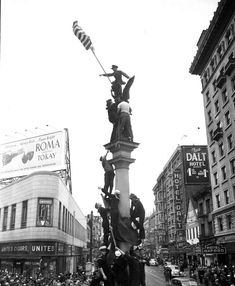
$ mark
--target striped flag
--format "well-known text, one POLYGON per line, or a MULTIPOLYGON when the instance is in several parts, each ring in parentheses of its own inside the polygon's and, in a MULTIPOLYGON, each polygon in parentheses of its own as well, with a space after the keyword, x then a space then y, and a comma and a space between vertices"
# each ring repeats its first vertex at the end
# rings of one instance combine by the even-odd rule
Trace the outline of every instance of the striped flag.
POLYGON ((78 24, 77 20, 76 22, 75 20, 73 23, 73 31, 76 37, 81 41, 83 45, 86 49, 87 50, 92 49, 90 50, 94 50, 93 45, 92 47, 92 43, 89 36, 87 35, 86 34, 78 24))

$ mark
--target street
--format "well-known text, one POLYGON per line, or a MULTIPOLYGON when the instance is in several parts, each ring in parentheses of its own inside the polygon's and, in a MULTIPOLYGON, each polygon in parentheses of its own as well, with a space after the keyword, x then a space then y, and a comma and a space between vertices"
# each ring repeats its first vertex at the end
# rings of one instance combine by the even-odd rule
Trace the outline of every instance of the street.
POLYGON ((146 279, 146 286, 165 286, 166 284, 163 272, 163 267, 161 266, 147 266, 145 267, 146 279))

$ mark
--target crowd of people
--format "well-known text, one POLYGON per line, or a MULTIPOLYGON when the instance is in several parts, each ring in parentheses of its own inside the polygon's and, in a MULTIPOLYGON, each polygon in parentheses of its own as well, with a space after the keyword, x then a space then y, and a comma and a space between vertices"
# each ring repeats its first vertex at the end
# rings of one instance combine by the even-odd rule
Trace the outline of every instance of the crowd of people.
POLYGON ((7 272, 9 271, 1 271, 0 274, 0 285, 3 286, 59 286, 66 285, 64 286, 71 285, 69 286, 78 285, 84 285, 84 283, 90 284, 87 282, 87 276, 86 278, 85 272, 77 272, 72 274, 70 273, 63 274, 57 275, 52 275, 49 277, 45 277, 41 274, 38 274, 37 277, 27 277, 27 275, 12 273, 7 272))
POLYGON ((193 267, 190 268, 190 276, 196 279, 201 285, 210 286, 214 285, 225 286, 231 286, 231 285, 235 286, 235 265, 229 265, 231 266, 223 265, 216 265, 212 264, 211 266, 205 266, 207 267, 199 266, 197 268, 193 267))

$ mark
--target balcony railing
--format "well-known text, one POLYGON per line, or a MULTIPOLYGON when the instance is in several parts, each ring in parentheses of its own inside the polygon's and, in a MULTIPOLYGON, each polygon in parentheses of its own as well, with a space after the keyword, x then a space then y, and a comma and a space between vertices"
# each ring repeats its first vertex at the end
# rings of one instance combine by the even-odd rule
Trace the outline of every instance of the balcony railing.
POLYGON ((213 135, 213 140, 218 141, 222 136, 223 138, 223 131, 221 127, 218 127, 214 130, 213 135))

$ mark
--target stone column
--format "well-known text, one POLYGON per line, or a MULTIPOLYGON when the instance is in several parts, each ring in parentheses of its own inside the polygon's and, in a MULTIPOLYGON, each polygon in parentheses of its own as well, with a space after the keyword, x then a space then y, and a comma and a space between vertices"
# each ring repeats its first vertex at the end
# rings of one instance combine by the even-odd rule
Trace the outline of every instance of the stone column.
MULTIPOLYGON (((103 146, 112 153, 113 157, 110 161, 115 167, 115 174, 116 172, 115 181, 115 187, 114 191, 119 189, 120 193, 120 198, 119 209, 121 217, 130 217, 130 205, 129 196, 130 192, 129 187, 129 165, 135 162, 135 159, 131 158, 131 152, 140 145, 137 142, 120 141, 117 142, 107 144, 103 146)), ((129 246, 124 244, 121 248, 124 251, 129 250, 129 246)))

